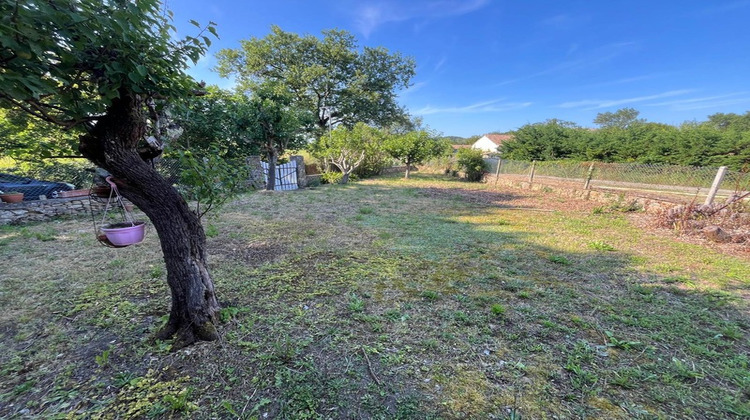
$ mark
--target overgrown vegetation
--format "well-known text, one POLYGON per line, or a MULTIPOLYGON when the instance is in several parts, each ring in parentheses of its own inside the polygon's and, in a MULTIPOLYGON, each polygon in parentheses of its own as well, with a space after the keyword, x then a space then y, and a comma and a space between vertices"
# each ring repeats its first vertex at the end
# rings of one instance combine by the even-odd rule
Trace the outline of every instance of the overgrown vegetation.
POLYGON ((750 110, 743 115, 718 113, 709 116, 705 122, 686 122, 678 126, 646 121, 638 118, 639 112, 629 107, 613 112, 599 113, 594 121, 600 128, 593 130, 581 127, 571 122, 553 119, 542 122, 524 125, 513 133, 514 140, 502 143, 501 149, 504 158, 519 160, 545 160, 568 159, 582 161, 627 162, 697 166, 727 166, 737 171, 750 162, 750 110))
POLYGON ((467 180, 473 182, 477 182, 481 180, 485 171, 487 170, 488 165, 484 160, 482 151, 477 149, 460 149, 457 154, 456 159, 456 165, 460 171, 464 173, 467 180))
POLYGON ((626 211, 593 211, 597 204, 516 191, 499 191, 447 177, 416 174, 409 182, 397 176, 282 194, 247 194, 228 204, 207 223, 209 261, 223 306, 219 315, 221 339, 170 352, 171 342, 149 341, 169 310, 166 273, 155 234, 140 245, 119 250, 97 246, 86 218, 0 228, 0 258, 7 262, 0 274, 0 387, 0 417, 75 418, 143 417, 238 418, 553 418, 747 418, 750 414, 750 321, 747 304, 750 270, 746 257, 734 257, 634 228, 626 211))

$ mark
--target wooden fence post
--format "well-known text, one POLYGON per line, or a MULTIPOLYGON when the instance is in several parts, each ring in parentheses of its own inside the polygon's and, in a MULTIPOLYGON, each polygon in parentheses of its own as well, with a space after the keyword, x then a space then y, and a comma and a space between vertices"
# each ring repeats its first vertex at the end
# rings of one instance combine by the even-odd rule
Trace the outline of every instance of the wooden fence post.
POLYGON ((494 185, 496 188, 498 181, 500 172, 502 161, 502 159, 498 157, 497 167, 496 169, 495 178, 496 176, 494 185))
POLYGON ((586 190, 590 189, 590 183, 592 178, 594 167, 594 163, 592 162, 588 170, 585 181, 584 185, 584 189, 586 190))
POLYGON ((717 193, 723 179, 726 174, 727 170, 727 166, 721 166, 718 170, 708 194, 705 201, 704 205, 711 205, 717 193))
POLYGON ((529 176, 529 183, 532 183, 535 173, 536 160, 532 161, 532 164, 529 176))

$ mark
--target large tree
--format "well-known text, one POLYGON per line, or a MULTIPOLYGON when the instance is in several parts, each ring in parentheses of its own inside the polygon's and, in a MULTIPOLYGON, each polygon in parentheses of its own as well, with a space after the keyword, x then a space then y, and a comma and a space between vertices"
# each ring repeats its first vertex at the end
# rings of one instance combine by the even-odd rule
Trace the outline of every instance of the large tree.
POLYGON ((276 168, 279 158, 288 150, 300 148, 306 144, 304 134, 311 124, 309 113, 295 106, 290 94, 284 85, 273 82, 267 82, 256 86, 249 100, 248 124, 249 136, 258 145, 268 164, 268 172, 266 190, 274 190, 276 182, 276 168))
MULTIPOLYGON (((205 236, 198 216, 174 188, 153 169, 147 161, 162 152, 160 111, 164 101, 193 94, 198 86, 185 72, 188 60, 198 61, 210 39, 204 36, 175 40, 172 36, 171 14, 162 13, 159 0, 0 0, 0 105, 25 112, 34 117, 70 130, 80 130, 79 149, 83 156, 113 175, 121 193, 140 208, 151 221, 159 237, 168 273, 167 280, 171 291, 172 303, 169 319, 158 336, 164 338, 176 336, 177 347, 199 340, 214 340, 218 338, 214 324, 219 307, 206 261, 205 236)), ((213 26, 204 29, 215 34, 213 26)))
POLYGON ((310 148, 312 155, 322 160, 326 165, 333 164, 342 172, 341 184, 346 184, 354 171, 364 162, 366 157, 374 155, 380 151, 382 142, 386 135, 382 130, 358 122, 351 130, 341 125, 326 135, 321 136, 310 148))
POLYGON ((222 76, 236 76, 240 89, 254 91, 258 84, 270 81, 283 84, 292 95, 296 106, 306 110, 317 116, 316 124, 321 134, 326 127, 341 124, 351 127, 359 121, 374 126, 384 126, 396 121, 406 121, 406 113, 397 103, 397 89, 408 87, 416 66, 413 60, 402 56, 398 53, 390 53, 384 48, 365 47, 360 50, 353 35, 343 30, 324 30, 322 39, 310 35, 302 36, 281 30, 278 26, 272 26, 270 34, 263 38, 253 38, 241 41, 241 47, 237 49, 223 49, 218 54, 219 61, 218 70, 222 76))

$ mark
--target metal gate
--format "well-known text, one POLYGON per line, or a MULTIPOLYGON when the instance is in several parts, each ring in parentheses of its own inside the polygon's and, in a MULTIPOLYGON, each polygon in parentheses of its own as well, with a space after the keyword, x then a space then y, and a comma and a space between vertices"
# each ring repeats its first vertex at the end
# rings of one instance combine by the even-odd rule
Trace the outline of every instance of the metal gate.
MULTIPOLYGON (((297 165, 296 161, 291 161, 285 164, 276 166, 276 181, 274 190, 294 190, 298 189, 297 176, 297 165)), ((264 172, 264 181, 268 183, 268 174, 269 166, 267 162, 260 162, 264 172)))

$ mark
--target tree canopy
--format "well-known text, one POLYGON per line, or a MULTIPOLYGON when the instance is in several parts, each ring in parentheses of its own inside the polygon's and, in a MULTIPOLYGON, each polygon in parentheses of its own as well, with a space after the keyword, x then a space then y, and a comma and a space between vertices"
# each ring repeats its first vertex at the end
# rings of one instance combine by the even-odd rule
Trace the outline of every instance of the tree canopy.
POLYGON ((524 125, 513 133, 514 139, 501 144, 501 152, 504 158, 523 160, 552 160, 556 159, 593 160, 608 162, 628 162, 701 166, 726 166, 738 170, 750 164, 750 112, 743 114, 712 114, 703 122, 687 122, 677 126, 651 122, 638 118, 638 112, 630 107, 613 113, 600 113, 595 121, 605 128, 593 130, 580 127, 573 123, 553 119, 545 122, 524 125))
POLYGON ((374 126, 384 126, 396 121, 407 120, 406 113, 397 103, 397 90, 408 87, 415 70, 415 61, 398 53, 391 53, 383 47, 369 47, 359 48, 354 36, 344 30, 325 30, 321 39, 311 35, 301 36, 274 26, 266 37, 241 41, 240 49, 222 49, 217 55, 219 59, 218 71, 223 76, 237 76, 240 91, 252 92, 260 84, 270 81, 284 85, 293 96, 295 105, 314 114, 319 133, 329 125, 343 124, 350 127, 359 121, 374 126))
POLYGON ((593 122, 602 128, 616 128, 625 129, 635 124, 644 122, 645 120, 637 118, 641 113, 633 108, 625 108, 612 112, 598 113, 593 122))
POLYGON ((449 142, 439 139, 428 131, 423 129, 421 130, 413 130, 403 134, 390 136, 384 143, 384 150, 394 158, 403 162, 406 166, 405 178, 409 178, 411 166, 423 163, 425 160, 445 154, 452 150, 449 142))
POLYGON ((344 184, 348 182, 350 176, 365 160, 369 156, 377 155, 387 134, 383 131, 362 123, 358 123, 350 129, 342 125, 333 130, 328 135, 323 135, 312 144, 310 148, 312 154, 326 163, 334 164, 343 174, 340 183, 344 184))
POLYGON ((219 338, 214 326, 219 307, 206 261, 205 236, 198 216, 167 180, 160 176, 147 161, 161 154, 169 127, 162 124, 161 114, 168 101, 196 94, 199 87, 185 72, 189 61, 197 62, 211 40, 205 35, 215 33, 212 24, 201 30, 199 36, 174 39, 170 12, 163 13, 159 0, 30 0, 26 1, 0 0, 0 107, 19 110, 39 119, 80 133, 78 148, 84 157, 112 174, 120 192, 144 212, 158 233, 166 266, 172 301, 169 319, 158 335, 161 339, 177 336, 177 347, 199 340, 214 340, 219 338))

